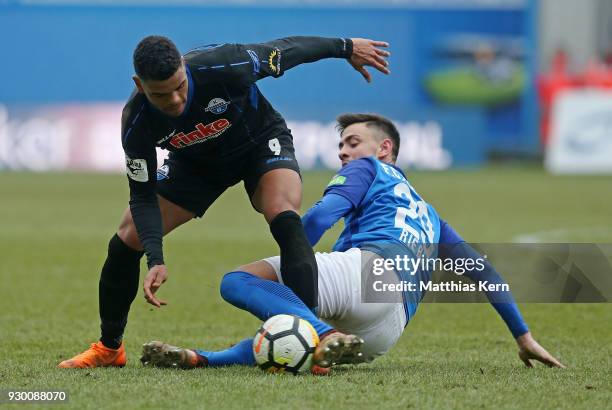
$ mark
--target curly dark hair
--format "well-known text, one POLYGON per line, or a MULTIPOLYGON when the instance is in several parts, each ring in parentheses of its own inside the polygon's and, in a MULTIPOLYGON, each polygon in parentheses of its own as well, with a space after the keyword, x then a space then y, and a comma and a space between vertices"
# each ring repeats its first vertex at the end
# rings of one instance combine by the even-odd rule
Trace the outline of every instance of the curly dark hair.
POLYGON ((134 68, 137 76, 144 81, 150 80, 161 81, 168 79, 178 70, 182 62, 181 55, 173 42, 165 36, 146 36, 141 40, 134 51, 133 58, 134 68))
POLYGON ((348 113, 338 116, 336 120, 337 122, 336 129, 341 133, 349 126, 356 123, 364 123, 369 127, 375 127, 385 135, 383 136, 390 138, 393 143, 392 153, 394 161, 396 160, 399 152, 400 144, 400 134, 392 121, 385 117, 376 114, 366 113, 348 113))

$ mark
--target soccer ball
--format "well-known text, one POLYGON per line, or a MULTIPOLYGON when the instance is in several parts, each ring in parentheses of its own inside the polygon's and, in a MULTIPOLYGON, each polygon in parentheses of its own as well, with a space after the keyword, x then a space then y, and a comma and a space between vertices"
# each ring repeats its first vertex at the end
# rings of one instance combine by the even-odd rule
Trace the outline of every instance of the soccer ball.
POLYGON ((310 370, 314 351, 319 342, 319 338, 311 323, 294 315, 280 314, 268 319, 257 332, 253 340, 253 353, 259 367, 265 371, 274 372, 289 372, 295 374, 310 370))

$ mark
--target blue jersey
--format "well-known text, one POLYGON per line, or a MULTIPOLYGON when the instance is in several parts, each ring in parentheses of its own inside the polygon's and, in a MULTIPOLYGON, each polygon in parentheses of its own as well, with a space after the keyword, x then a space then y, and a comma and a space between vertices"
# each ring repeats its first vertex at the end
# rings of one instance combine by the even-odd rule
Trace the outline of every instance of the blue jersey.
POLYGON ((423 200, 410 184, 401 170, 393 165, 382 162, 372 157, 352 161, 340 170, 325 190, 325 194, 334 194, 342 196, 350 201, 354 207, 345 217, 345 228, 334 246, 334 251, 344 251, 353 247, 361 247, 364 243, 379 242, 401 243, 411 248, 423 244, 437 244, 440 236, 440 220, 434 208, 423 200))
MULTIPOLYGON (((424 251, 429 258, 439 257, 455 259, 476 258, 481 256, 466 243, 448 223, 440 219, 435 209, 421 198, 407 180, 399 168, 371 157, 351 161, 334 177, 326 189, 324 197, 307 212, 303 219, 306 234, 313 245, 319 240, 324 231, 328 229, 341 217, 345 217, 345 228, 334 247, 334 251, 343 251, 355 247, 371 251, 387 259, 407 255, 411 258, 420 258, 424 251), (437 243, 455 246, 437 248, 437 243)), ((486 291, 487 296, 516 338, 529 330, 509 292, 486 291)), ((506 283, 490 264, 486 263, 483 272, 472 270, 464 274, 475 281, 486 280, 491 283, 501 284, 506 283)), ((414 315, 423 295, 418 286, 416 291, 403 292, 406 316, 409 321, 414 315)), ((430 280, 430 272, 419 270, 415 274, 399 269, 398 274, 403 281, 416 283, 430 280)))

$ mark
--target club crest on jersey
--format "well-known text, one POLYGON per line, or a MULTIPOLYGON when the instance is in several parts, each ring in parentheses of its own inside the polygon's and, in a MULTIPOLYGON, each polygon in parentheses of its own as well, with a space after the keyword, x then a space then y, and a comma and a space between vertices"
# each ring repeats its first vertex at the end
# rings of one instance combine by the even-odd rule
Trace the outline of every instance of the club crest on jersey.
POLYGON ((210 100, 206 108, 205 107, 205 112, 209 112, 215 114, 221 114, 225 112, 230 103, 221 98, 212 98, 214 99, 210 100))
POLYGON ((186 134, 181 132, 172 137, 169 142, 174 148, 182 148, 216 138, 228 129, 232 124, 226 119, 220 119, 205 125, 201 123, 197 124, 195 130, 186 134))
POLYGON ((157 171, 157 179, 158 181, 168 179, 169 177, 169 167, 167 164, 163 164, 157 171))
POLYGON ((128 177, 135 181, 140 182, 148 182, 148 176, 147 163, 145 159, 131 159, 126 154, 126 168, 128 177))
POLYGON ((279 49, 275 49, 269 54, 268 59, 268 64, 270 69, 274 75, 280 75, 281 71, 281 53, 279 49))

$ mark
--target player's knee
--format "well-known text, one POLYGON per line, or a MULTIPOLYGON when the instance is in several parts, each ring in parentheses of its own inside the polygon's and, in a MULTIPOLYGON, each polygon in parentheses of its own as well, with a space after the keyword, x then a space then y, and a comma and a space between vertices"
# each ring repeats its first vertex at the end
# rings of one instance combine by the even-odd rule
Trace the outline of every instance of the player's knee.
POLYGON ((264 215, 267 221, 271 222, 279 215, 285 212, 290 213, 295 213, 299 219, 299 210, 292 206, 287 203, 279 203, 268 208, 264 210, 264 215))
POLYGON ((230 272, 224 275, 220 285, 220 293, 222 298, 229 303, 240 308, 242 304, 241 301, 246 295, 245 289, 246 283, 254 275, 240 271, 233 271, 235 272, 230 272))

